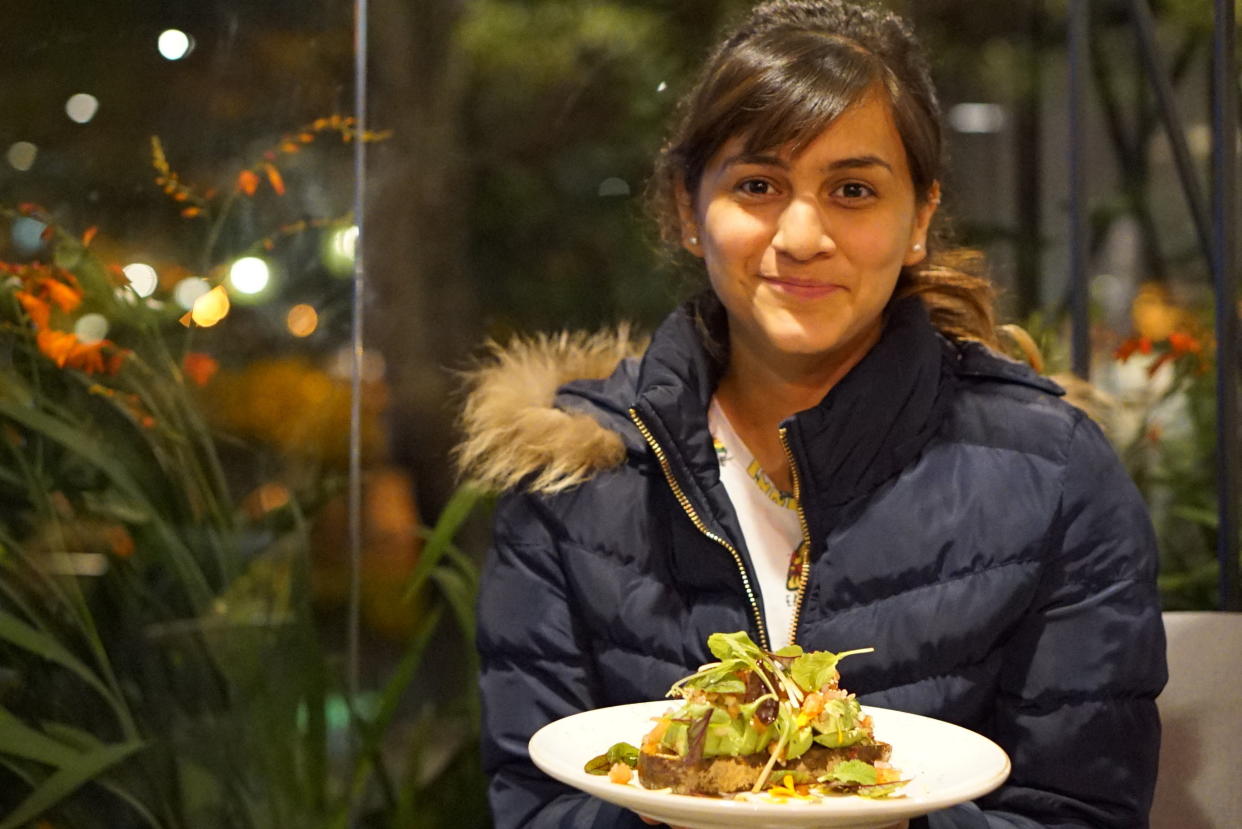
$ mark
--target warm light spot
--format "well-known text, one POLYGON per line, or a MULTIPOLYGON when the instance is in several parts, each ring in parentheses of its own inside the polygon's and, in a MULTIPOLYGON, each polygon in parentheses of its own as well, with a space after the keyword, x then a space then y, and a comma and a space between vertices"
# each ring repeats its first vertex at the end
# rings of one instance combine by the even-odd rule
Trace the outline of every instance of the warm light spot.
POLYGON ((352 274, 354 268, 359 230, 357 225, 339 229, 329 234, 325 252, 325 263, 331 272, 340 276, 348 276, 352 274))
POLYGON ((308 304, 297 304, 290 309, 287 316, 287 328, 295 337, 307 337, 315 331, 318 325, 318 316, 316 310, 308 304))
POLYGON ((158 49, 161 55, 168 60, 175 61, 185 57, 193 49, 193 40, 185 33, 176 29, 169 29, 160 34, 158 40, 158 49))
POLYGON ((58 575, 68 575, 92 577, 104 576, 109 568, 109 562, 104 555, 96 553, 69 553, 62 552, 49 555, 43 565, 45 572, 58 575))
POLYGON ((668 86, 667 82, 661 81, 658 85, 656 89, 657 93, 661 93, 667 90, 668 86))
POLYGON ((99 100, 89 93, 77 93, 69 98, 65 107, 66 113, 70 119, 80 124, 85 124, 92 120, 99 108, 99 100))
POLYGON ((185 309, 192 309, 197 299, 206 293, 212 288, 206 280, 199 277, 188 277, 178 281, 173 290, 173 296, 178 305, 185 309))
POLYGON ((152 266, 144 263, 132 263, 123 267, 123 272, 128 279, 131 287, 137 295, 144 298, 152 295, 158 285, 158 274, 152 266))
POLYGON ((235 289, 240 293, 250 295, 258 294, 266 288, 270 279, 270 271, 266 262, 258 257, 243 257, 235 262, 230 269, 229 280, 235 289))
POLYGON ((284 507, 290 503, 291 493, 287 487, 279 483, 269 482, 252 491, 243 501, 243 507, 253 518, 258 518, 267 513, 284 507))
POLYGON ((198 325, 204 327, 214 326, 228 314, 230 309, 230 303, 227 292, 223 286, 216 286, 195 300, 190 315, 192 320, 198 325))
MULTIPOLYGON (((361 377, 364 382, 378 382, 383 380, 386 370, 386 364, 382 354, 373 349, 363 351, 361 358, 361 377)), ((335 377, 346 380, 352 377, 354 368, 355 351, 353 347, 346 345, 339 349, 329 364, 329 372, 335 377)))
POLYGON ((98 313, 87 313, 78 319, 74 327, 74 333, 83 345, 91 345, 101 341, 107 336, 109 325, 107 318, 98 313))
POLYGON ((38 148, 35 144, 25 141, 20 141, 11 145, 6 154, 6 158, 9 164, 15 169, 22 172, 27 171, 33 166, 38 153, 38 148))

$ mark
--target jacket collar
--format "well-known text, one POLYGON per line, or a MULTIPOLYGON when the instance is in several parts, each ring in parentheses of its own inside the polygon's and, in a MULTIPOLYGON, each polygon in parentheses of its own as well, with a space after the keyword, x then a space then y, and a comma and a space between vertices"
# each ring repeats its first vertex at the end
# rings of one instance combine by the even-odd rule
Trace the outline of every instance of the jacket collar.
MULTIPOLYGON (((881 341, 814 407, 787 420, 787 438, 801 478, 804 511, 814 527, 827 519, 826 513, 875 490, 916 458, 941 422, 953 381, 954 348, 932 327, 922 302, 915 296, 892 302, 881 341)), ((667 456, 671 469, 693 504, 706 511, 735 539, 740 538, 728 499, 720 482, 718 464, 707 427, 706 411, 724 366, 704 344, 705 332, 725 332, 723 310, 710 300, 698 299, 683 306, 658 329, 639 370, 636 410, 667 456)))

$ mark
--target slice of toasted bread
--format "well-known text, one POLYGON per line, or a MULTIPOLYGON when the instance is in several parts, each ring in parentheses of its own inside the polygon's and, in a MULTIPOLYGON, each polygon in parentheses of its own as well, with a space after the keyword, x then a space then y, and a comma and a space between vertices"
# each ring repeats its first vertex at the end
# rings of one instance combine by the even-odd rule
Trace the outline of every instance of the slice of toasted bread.
MULTIPOLYGON (((751 790, 769 759, 767 751, 744 756, 710 757, 689 765, 678 755, 641 753, 638 759, 638 776, 643 786, 652 789, 669 789, 680 794, 721 795, 751 790)), ((856 759, 871 763, 888 760, 892 746, 883 742, 871 742, 840 748, 814 746, 796 759, 776 766, 769 778, 771 784, 779 783, 785 771, 801 771, 818 777, 842 761, 856 759)))

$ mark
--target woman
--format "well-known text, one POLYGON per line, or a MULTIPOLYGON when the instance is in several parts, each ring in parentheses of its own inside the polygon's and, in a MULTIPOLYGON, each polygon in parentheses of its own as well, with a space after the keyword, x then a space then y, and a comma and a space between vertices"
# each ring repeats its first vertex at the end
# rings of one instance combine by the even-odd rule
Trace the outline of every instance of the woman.
POLYGON ((1014 762, 1008 783, 987 798, 922 818, 928 827, 1144 827, 1154 782, 1160 728, 1153 700, 1166 679, 1153 541, 1143 504, 1099 430, 1048 381, 995 353, 988 286, 931 249, 942 174, 938 107, 925 64, 905 23, 888 13, 830 0, 776 0, 761 5, 712 55, 657 163, 653 191, 667 236, 702 261, 712 289, 671 314, 639 356, 625 337, 548 339, 516 344, 478 373, 466 411, 465 469, 503 491, 479 604, 485 756, 497 826, 623 826, 637 817, 555 784, 530 764, 525 742, 543 724, 581 710, 660 698, 675 679, 710 659, 703 643, 712 632, 743 630, 772 650, 793 641, 809 649, 876 648, 847 666, 843 683, 866 702, 960 723, 999 742, 1014 762))

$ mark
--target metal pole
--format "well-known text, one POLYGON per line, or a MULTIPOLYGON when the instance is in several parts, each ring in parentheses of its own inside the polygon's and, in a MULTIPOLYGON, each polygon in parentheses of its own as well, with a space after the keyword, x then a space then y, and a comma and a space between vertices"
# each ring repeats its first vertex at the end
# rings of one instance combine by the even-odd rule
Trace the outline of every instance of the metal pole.
POLYGON ((1235 0, 1215 0, 1212 73, 1213 127, 1212 161, 1214 240, 1212 263, 1215 288, 1215 316, 1217 340, 1217 469, 1219 512, 1218 556, 1219 560, 1219 605, 1222 610, 1242 610, 1239 600, 1238 509, 1239 444, 1238 437, 1238 309, 1236 219, 1238 117, 1237 108, 1238 91, 1235 46, 1235 0))
POLYGON ((1072 329, 1072 369, 1080 378, 1089 378, 1091 354, 1088 290, 1089 208, 1087 201, 1084 155, 1086 151, 1086 90, 1088 79, 1090 8, 1090 0, 1071 0, 1069 11, 1069 81, 1068 86, 1069 108, 1069 184, 1070 230, 1069 306, 1072 329))
MULTIPOLYGON (((362 526, 361 405, 364 364, 365 240, 367 227, 365 222, 367 144, 365 137, 367 126, 368 0, 355 0, 355 42, 354 46, 355 70, 354 203, 353 207, 354 223, 358 230, 355 239, 351 330, 351 396, 349 438, 349 468, 348 481, 350 578, 348 610, 347 681, 352 710, 357 713, 360 688, 360 591, 363 530, 362 526)), ((352 729, 351 749, 355 757, 360 750, 360 727, 352 729)), ((352 829, 356 824, 356 803, 348 805, 347 825, 352 829)))
POLYGON ((1212 217, 1199 183, 1199 174, 1192 159, 1170 79, 1159 61, 1154 22, 1147 0, 1131 0, 1130 4, 1138 40, 1139 54, 1148 77, 1156 94, 1158 110, 1169 141, 1178 175, 1188 204, 1204 256, 1210 262, 1213 256, 1212 217))

